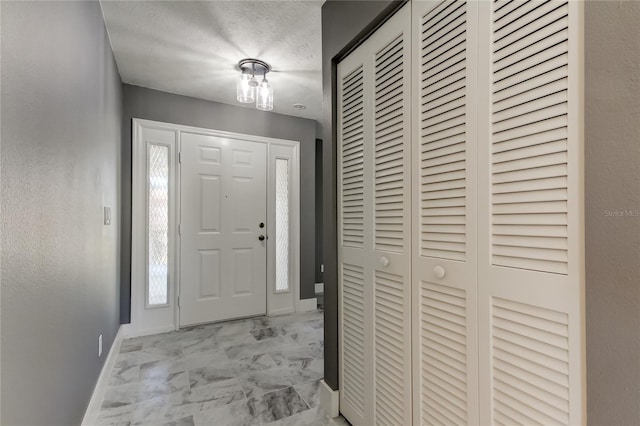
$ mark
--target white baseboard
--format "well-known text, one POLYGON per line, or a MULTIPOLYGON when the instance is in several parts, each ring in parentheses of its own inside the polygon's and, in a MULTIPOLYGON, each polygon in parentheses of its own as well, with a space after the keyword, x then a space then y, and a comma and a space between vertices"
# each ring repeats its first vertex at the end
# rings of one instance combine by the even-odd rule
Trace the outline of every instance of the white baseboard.
POLYGON ((132 324, 124 324, 120 326, 123 331, 123 338, 127 339, 128 338, 140 337, 145 336, 159 334, 168 332, 175 331, 175 326, 167 326, 159 327, 151 329, 139 330, 135 329, 132 324))
POLYGON ((331 389, 324 380, 321 380, 319 388, 320 405, 320 409, 326 416, 330 418, 336 418, 339 414, 339 391, 331 389))
POLYGON ((97 421, 102 403, 110 377, 112 371, 123 340, 125 338, 124 334, 125 328, 121 324, 115 337, 103 366, 86 411, 82 422, 82 426, 86 426, 95 425, 97 421))
POLYGON ((276 316, 294 313, 295 311, 293 307, 287 307, 289 308, 276 309, 271 311, 267 313, 267 316, 276 316))
POLYGON ((303 312, 314 311, 318 309, 317 306, 317 298, 313 298, 309 299, 302 299, 298 301, 296 308, 296 312, 303 312))
POLYGON ((324 292, 324 283, 315 283, 315 293, 316 295, 325 293, 324 292))
POLYGON ((121 324, 120 327, 120 331, 124 340, 129 338, 134 337, 133 334, 134 329, 131 323, 127 324, 121 324))

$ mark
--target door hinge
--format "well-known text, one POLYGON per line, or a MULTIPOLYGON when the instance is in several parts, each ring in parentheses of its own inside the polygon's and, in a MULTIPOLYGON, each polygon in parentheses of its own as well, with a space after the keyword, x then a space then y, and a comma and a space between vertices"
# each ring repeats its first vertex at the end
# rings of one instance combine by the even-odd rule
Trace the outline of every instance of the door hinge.
POLYGON ((180 298, 178 295, 177 302, 178 307, 180 307, 180 298))
POLYGON ((182 161, 181 150, 178 154, 178 162, 181 163, 182 163, 182 161))
POLYGON ((178 224, 178 235, 181 235, 181 224, 178 224))

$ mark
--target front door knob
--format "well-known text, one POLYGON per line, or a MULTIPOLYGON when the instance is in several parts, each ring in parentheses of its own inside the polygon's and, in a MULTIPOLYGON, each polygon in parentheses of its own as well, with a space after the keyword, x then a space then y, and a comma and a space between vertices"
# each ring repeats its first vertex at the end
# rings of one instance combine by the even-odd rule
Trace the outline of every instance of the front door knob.
POLYGON ((263 235, 259 235, 258 239, 261 241, 264 241, 265 240, 265 236, 263 235))

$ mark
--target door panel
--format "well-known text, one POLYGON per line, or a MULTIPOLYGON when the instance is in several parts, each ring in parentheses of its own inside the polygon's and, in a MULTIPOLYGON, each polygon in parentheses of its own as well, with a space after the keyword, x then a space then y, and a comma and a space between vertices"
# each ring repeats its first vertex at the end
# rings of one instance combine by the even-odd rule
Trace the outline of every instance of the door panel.
POLYGON ((221 177, 216 175, 217 176, 200 176, 201 198, 201 206, 202 214, 200 215, 201 219, 201 231, 220 232, 220 219, 221 213, 220 208, 222 200, 221 199, 221 177))
POLYGON ((339 93, 338 101, 339 121, 338 143, 340 306, 341 411, 353 425, 385 424, 411 424, 411 223, 410 219, 411 201, 410 161, 411 151, 410 109, 409 96, 411 83, 410 58, 410 6, 405 6, 347 58, 338 65, 339 93))
POLYGON ((201 250, 197 253, 200 255, 200 273, 198 299, 210 297, 220 297, 221 291, 221 250, 201 250))
POLYGON ((484 225, 479 228, 479 331, 481 423, 585 424, 584 289, 582 91, 582 2, 498 1, 481 7, 481 22, 488 22, 481 31, 479 83, 484 90, 481 97, 479 144, 479 186, 478 219, 484 225))
POLYGON ((413 6, 413 58, 416 71, 413 84, 413 132, 414 138, 413 183, 413 222, 415 237, 413 247, 413 302, 414 394, 417 401, 414 410, 414 424, 477 424, 477 364, 478 360, 476 308, 477 304, 476 257, 476 114, 477 2, 457 1, 414 1, 413 6))
POLYGON ((259 241, 258 236, 263 233, 258 225, 266 220, 266 144, 183 132, 181 139, 181 253, 180 326, 203 323, 266 313, 266 241, 259 241))
POLYGON ((372 229, 373 223, 369 208, 371 201, 371 187, 365 185, 370 171, 371 154, 366 145, 371 143, 371 104, 364 98, 370 87, 370 69, 364 67, 366 57, 357 51, 338 65, 338 76, 340 83, 338 104, 339 116, 338 153, 339 264, 339 283, 340 289, 339 312, 341 326, 339 330, 340 360, 340 411, 354 425, 372 424, 373 385, 372 368, 373 357, 372 352, 372 303, 373 297, 370 278, 372 242, 371 235, 365 233, 365 229, 372 229))
POLYGON ((374 214, 373 245, 373 272, 372 280, 374 291, 374 387, 375 423, 381 425, 408 425, 412 424, 411 413, 411 191, 411 130, 410 126, 411 46, 410 7, 405 6, 369 39, 373 84, 372 102, 373 112, 373 168, 370 181, 373 185, 372 197, 374 214))

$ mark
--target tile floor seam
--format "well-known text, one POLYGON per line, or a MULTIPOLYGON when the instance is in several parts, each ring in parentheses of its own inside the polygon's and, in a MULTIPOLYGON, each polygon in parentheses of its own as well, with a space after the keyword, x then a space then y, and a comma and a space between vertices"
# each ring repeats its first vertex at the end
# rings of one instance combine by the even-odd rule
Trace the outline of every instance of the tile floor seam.
MULTIPOLYGON (((310 410, 312 407, 312 406, 310 402, 306 400, 304 396, 299 393, 301 392, 298 392, 298 393, 303 401, 306 403, 310 410)), ((295 390, 295 387, 294 388, 295 390)), ((296 390, 297 392, 297 389, 296 390)))

